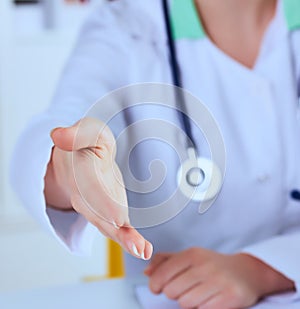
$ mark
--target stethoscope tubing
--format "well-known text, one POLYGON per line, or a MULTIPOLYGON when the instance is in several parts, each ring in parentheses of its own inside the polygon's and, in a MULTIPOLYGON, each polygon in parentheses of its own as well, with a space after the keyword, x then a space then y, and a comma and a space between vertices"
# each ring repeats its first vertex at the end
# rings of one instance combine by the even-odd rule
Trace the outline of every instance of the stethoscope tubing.
POLYGON ((166 31, 168 41, 169 53, 170 66, 172 75, 173 84, 180 89, 176 90, 175 97, 176 101, 180 109, 181 113, 182 120, 187 138, 186 140, 187 148, 193 148, 197 154, 197 147, 192 133, 190 121, 188 120, 188 116, 186 104, 185 99, 181 90, 183 87, 182 77, 180 67, 178 61, 177 51, 175 41, 173 37, 170 16, 170 12, 168 2, 168 0, 162 0, 163 11, 166 31))

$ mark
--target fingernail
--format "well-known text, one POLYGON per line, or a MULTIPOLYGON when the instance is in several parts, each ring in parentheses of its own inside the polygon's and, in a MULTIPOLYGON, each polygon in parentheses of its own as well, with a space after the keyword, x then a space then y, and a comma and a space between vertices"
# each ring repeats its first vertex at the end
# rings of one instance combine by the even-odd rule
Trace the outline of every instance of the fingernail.
POLYGON ((150 243, 150 251, 151 253, 148 259, 150 260, 153 254, 154 248, 152 243, 150 243))
POLYGON ((141 257, 143 260, 147 260, 145 258, 144 252, 142 252, 141 257))
POLYGON ((140 257, 140 254, 139 254, 136 246, 135 245, 134 243, 132 246, 132 251, 133 251, 135 255, 140 257))
POLYGON ((113 226, 118 230, 121 228, 116 224, 116 222, 115 221, 112 221, 113 226))

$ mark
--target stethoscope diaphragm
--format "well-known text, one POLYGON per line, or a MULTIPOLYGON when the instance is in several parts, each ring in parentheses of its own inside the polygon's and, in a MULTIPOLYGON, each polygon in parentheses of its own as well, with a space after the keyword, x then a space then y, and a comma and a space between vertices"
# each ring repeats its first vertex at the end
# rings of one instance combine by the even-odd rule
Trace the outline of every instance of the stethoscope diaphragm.
POLYGON ((181 191, 185 196, 191 200, 199 202, 203 201, 207 201, 215 198, 220 191, 222 186, 222 174, 219 168, 212 160, 202 157, 196 157, 195 152, 193 148, 189 148, 188 151, 189 156, 187 160, 185 160, 179 168, 177 174, 177 183, 181 191))

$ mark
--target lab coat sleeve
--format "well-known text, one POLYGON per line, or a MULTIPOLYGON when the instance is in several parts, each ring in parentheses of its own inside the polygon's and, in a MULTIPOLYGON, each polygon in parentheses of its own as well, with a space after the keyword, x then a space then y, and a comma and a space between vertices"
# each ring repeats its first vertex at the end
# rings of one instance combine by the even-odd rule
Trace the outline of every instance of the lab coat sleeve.
MULTIPOLYGON (((287 277, 295 282, 296 288, 296 293, 291 293, 284 297, 280 296, 272 297, 273 301, 288 302, 300 299, 300 222, 297 222, 297 217, 295 217, 290 228, 280 235, 271 239, 266 240, 243 249, 242 252, 250 254, 258 258, 283 274, 287 277)), ((297 30, 292 33, 292 48, 295 71, 297 79, 298 89, 298 95, 300 95, 300 58, 297 52, 300 48, 300 30, 297 30)), ((295 201, 288 201, 295 207, 300 207, 299 203, 295 201)))
POLYGON ((119 25, 118 16, 120 6, 111 2, 107 2, 100 7, 97 7, 95 11, 88 19, 82 30, 77 43, 64 71, 52 103, 44 113, 34 118, 29 124, 20 137, 15 149, 11 166, 11 182, 18 196, 31 215, 56 237, 59 241, 76 254, 89 254, 96 228, 92 226, 80 215, 74 212, 66 212, 54 210, 46 207, 44 195, 44 178, 51 153, 53 145, 49 132, 56 127, 71 125, 84 116, 88 109, 95 101, 108 92, 127 84, 124 72, 128 72, 127 66, 129 58, 127 54, 128 46, 127 37, 119 25))
MULTIPOLYGON (((281 273, 291 280, 295 282, 296 288, 296 292, 290 293, 284 297, 278 296, 271 298, 275 301, 283 301, 290 302, 296 300, 300 300, 300 235, 300 231, 295 231, 290 233, 281 235, 250 246, 243 249, 242 252, 254 256, 281 273)), ((299 230, 300 228, 300 221, 299 223, 299 230)))

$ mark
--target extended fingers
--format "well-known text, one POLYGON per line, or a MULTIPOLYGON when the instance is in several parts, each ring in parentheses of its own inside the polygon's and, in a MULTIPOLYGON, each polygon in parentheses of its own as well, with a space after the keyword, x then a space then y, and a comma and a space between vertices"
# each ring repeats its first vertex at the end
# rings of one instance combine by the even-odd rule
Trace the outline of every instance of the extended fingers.
POLYGON ((124 248, 127 248, 127 251, 131 254, 144 260, 148 260, 151 258, 153 250, 153 246, 152 245, 149 241, 145 240, 143 236, 135 229, 131 227, 122 227, 117 233, 117 237, 116 241, 120 243, 124 248))
POLYGON ((86 219, 99 229, 100 232, 105 236, 115 241, 121 245, 127 252, 138 258, 146 260, 150 259, 152 255, 153 251, 153 246, 149 241, 145 240, 143 236, 134 228, 129 226, 125 226, 121 227, 117 226, 114 219, 112 219, 109 221, 96 215, 91 209, 87 208, 83 201, 78 197, 75 202, 72 203, 75 210, 82 214, 86 219))
MULTIPOLYGON (((105 220, 110 222, 114 221, 117 226, 130 226, 129 222, 127 200, 126 191, 122 184, 119 183, 112 172, 108 170, 105 172, 99 171, 99 164, 95 167, 90 160, 82 160, 78 158, 81 154, 79 153, 74 156, 74 172, 73 191, 77 191, 76 193, 72 192, 73 203, 87 207, 97 216, 105 220)), ((99 163, 97 158, 95 163, 99 163)))

